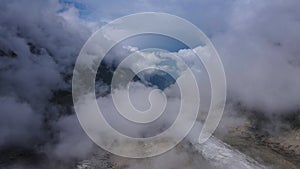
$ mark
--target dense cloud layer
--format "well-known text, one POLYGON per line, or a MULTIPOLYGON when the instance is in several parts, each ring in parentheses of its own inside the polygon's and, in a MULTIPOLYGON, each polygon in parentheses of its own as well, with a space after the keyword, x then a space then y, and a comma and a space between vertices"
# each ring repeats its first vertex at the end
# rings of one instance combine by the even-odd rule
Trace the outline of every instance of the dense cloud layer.
MULTIPOLYGON (((182 1, 153 1, 143 0, 129 7, 130 4, 126 1, 102 2, 98 1, 84 1, 78 0, 90 13, 87 20, 83 19, 80 12, 82 9, 75 8, 71 3, 66 4, 55 1, 45 1, 33 0, 29 2, 25 0, 3 0, 0 6, 0 123, 1 130, 0 137, 0 147, 42 145, 39 150, 46 153, 50 158, 68 160, 77 158, 82 159, 90 153, 93 146, 81 129, 68 100, 70 95, 70 82, 74 63, 82 46, 90 35, 94 31, 104 23, 133 12, 154 11, 166 12, 183 17, 195 24, 209 36, 219 52, 226 71, 228 86, 228 100, 241 103, 247 109, 259 111, 266 115, 278 114, 280 115, 299 110, 300 90, 300 51, 299 47, 300 37, 300 1, 296 0, 251 1, 226 1, 220 0, 182 1)), ((176 54, 186 60, 196 72, 203 69, 194 58, 189 50, 180 50, 176 54)), ((239 115, 240 112, 230 102, 226 114, 239 115)), ((225 127, 229 123, 236 123, 236 119, 232 120, 231 117, 225 116, 225 127)), ((199 72, 198 81, 206 81, 207 77, 199 72)), ((109 101, 109 97, 102 97, 98 100, 109 101)), ((140 91, 141 86, 136 85, 136 91, 140 91)), ((112 63, 113 58, 109 58, 107 63, 112 63)), ((142 92, 134 94, 140 97, 142 92)), ((210 94, 204 93, 208 98, 210 94)), ((121 59, 116 56, 117 61, 121 59)))
MULTIPOLYGON (((72 66, 80 49, 84 42, 91 33, 93 23, 87 23, 79 18, 75 8, 70 7, 68 11, 61 13, 58 11, 62 8, 62 4, 54 1, 19 1, 2 1, 0 8, 0 76, 1 114, 0 127, 1 125, 0 143, 1 151, 10 147, 19 147, 36 148, 50 155, 55 154, 54 158, 59 158, 65 151, 65 159, 72 157, 84 156, 78 151, 72 153, 66 145, 73 147, 89 147, 84 145, 89 141, 85 136, 76 134, 78 130, 83 134, 75 117, 69 118, 61 117, 65 114, 72 114, 69 104, 68 92, 70 89, 70 82, 73 69, 72 66), (80 141, 76 141, 74 144, 70 142, 76 140, 71 138, 83 139, 82 146, 80 141), (46 145, 41 147, 38 145, 46 145)), ((82 151, 85 157, 89 150, 82 151)), ((13 154, 15 149, 11 149, 13 154)))
POLYGON ((124 9, 125 3, 117 1, 104 3, 97 1, 93 1, 85 2, 78 0, 76 2, 85 4, 86 8, 90 10, 90 17, 96 20, 107 21, 135 12, 154 11, 166 12, 180 16, 192 22, 205 32, 212 40, 220 54, 225 66, 225 70, 228 78, 229 90, 231 96, 242 102, 249 108, 276 113, 282 113, 299 109, 299 105, 298 101, 300 96, 299 83, 297 76, 299 73, 299 51, 298 46, 299 38, 299 1, 295 0, 288 1, 276 0, 271 2, 245 1, 222 1, 218 0, 208 1, 169 2, 151 1, 144 0, 140 1, 129 8, 124 9))
POLYGON ((251 1, 247 2, 235 2, 230 21, 228 20, 229 25, 227 32, 214 37, 213 39, 223 59, 228 80, 229 86, 229 93, 236 98, 251 108, 261 110, 265 112, 276 113, 285 113, 299 109, 300 89, 299 91, 300 81, 298 77, 300 70, 299 64, 300 58, 300 51, 297 44, 300 40, 299 32, 300 24, 299 18, 300 14, 298 9, 300 4, 299 1, 286 1, 258 2, 251 1))

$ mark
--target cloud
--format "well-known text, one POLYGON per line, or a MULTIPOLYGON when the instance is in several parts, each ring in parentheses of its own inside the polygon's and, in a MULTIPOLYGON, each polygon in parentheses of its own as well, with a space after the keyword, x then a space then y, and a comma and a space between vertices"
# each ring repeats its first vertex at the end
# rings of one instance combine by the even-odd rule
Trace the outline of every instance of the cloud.
POLYGON ((46 153, 50 156, 56 156, 56 160, 64 153, 66 161, 72 159, 81 157, 90 151, 87 137, 82 134, 73 133, 79 129, 74 116, 64 118, 62 117, 73 113, 67 93, 70 88, 70 81, 72 74, 74 63, 82 45, 91 33, 93 29, 94 23, 85 21, 80 19, 74 7, 70 7, 64 12, 57 12, 64 6, 56 1, 43 1, 33 0, 29 2, 24 0, 16 1, 11 1, 5 0, 1 2, 0 13, 0 88, 1 102, 0 117, 1 125, 0 140, 1 151, 9 146, 14 147, 29 148, 35 153, 42 151, 46 153), (83 149, 73 149, 73 152, 67 151, 71 147, 77 147, 79 144, 83 149), (75 142, 76 138, 83 141, 75 142), (86 151, 80 151, 86 149, 86 151))
MULTIPOLYGON (((71 4, 66 5, 55 1, 45 1, 33 0, 29 2, 25 0, 3 0, 0 7, 0 109, 0 124, 1 128, 0 139, 0 146, 6 146, 11 144, 29 146, 38 142, 42 142, 42 150, 55 159, 63 158, 67 161, 76 158, 84 158, 89 155, 93 146, 85 134, 81 131, 71 106, 63 99, 62 103, 58 103, 52 100, 56 93, 61 98, 68 98, 74 62, 83 44, 92 33, 104 23, 125 15, 137 12, 153 11, 166 12, 180 16, 192 22, 205 32, 211 39, 219 52, 225 67, 228 85, 228 102, 238 102, 250 110, 257 110, 268 116, 275 114, 282 115, 299 109, 300 91, 300 52, 299 48, 300 34, 300 5, 298 0, 282 1, 283 0, 263 1, 253 0, 243 1, 204 0, 196 1, 156 1, 142 0, 135 4, 125 1, 89 1, 75 0, 86 6, 89 11, 89 20, 84 20, 80 15, 80 10, 71 4), (52 139, 45 145, 47 138, 52 139)), ((200 84, 201 96, 204 96, 203 112, 209 108, 210 88, 205 70, 188 48, 171 53, 183 58, 197 76, 197 80, 200 84)), ((243 118, 235 120, 242 113, 230 104, 225 114, 224 127, 238 121, 238 125, 243 123, 243 118), (234 111, 231 117, 225 116, 234 111)), ((144 97, 151 88, 138 84, 133 84, 133 94, 138 105, 144 106, 144 97)), ((173 99, 167 110, 173 113, 174 105, 178 105, 178 90, 171 90, 176 87, 172 86, 164 91, 173 99)), ((137 50, 132 46, 123 47, 122 51, 115 50, 111 55, 127 54, 137 50)), ((162 167, 164 161, 169 158, 162 157, 152 161, 151 167, 162 167)), ((109 95, 105 97, 99 97, 99 101, 106 103, 107 109, 113 109, 109 95)), ((138 130, 127 130, 123 128, 127 132, 133 134, 140 133, 145 134, 145 127, 138 130)), ((170 154, 176 159, 187 159, 186 155, 170 154)), ((163 122, 158 122, 155 129, 161 129, 163 122)), ((106 58, 107 63, 114 64, 113 58, 106 58)), ((205 114, 197 120, 202 121, 205 114)), ((138 163, 131 167, 140 167, 138 163)), ((154 133, 146 131, 146 135, 154 133)), ((112 115, 111 120, 116 120, 112 115)), ((118 127, 122 123, 116 123, 118 127)), ((121 60, 122 56, 116 59, 121 60)), ((156 56, 151 54, 151 58, 156 56)), ((108 90, 106 86, 103 90, 108 90)))
POLYGON ((11 97, 0 97, 1 116, 0 121, 1 132, 0 137, 0 147, 7 146, 7 142, 10 145, 26 146, 30 147, 37 143, 39 138, 43 134, 41 129, 42 125, 41 115, 37 114, 32 110, 31 106, 26 103, 15 100, 15 98, 11 97))
POLYGON ((295 45, 300 41, 299 30, 300 25, 299 18, 300 14, 296 7, 300 5, 298 1, 294 1, 284 2, 279 0, 270 2, 257 2, 253 1, 243 2, 236 2, 230 18, 228 21, 229 25, 228 31, 212 39, 218 49, 224 63, 229 85, 229 94, 244 104, 249 108, 257 109, 261 111, 272 113, 284 113, 299 109, 300 92, 299 87, 300 81, 297 77, 300 72, 300 68, 298 64, 300 59, 299 54, 299 49, 295 45))

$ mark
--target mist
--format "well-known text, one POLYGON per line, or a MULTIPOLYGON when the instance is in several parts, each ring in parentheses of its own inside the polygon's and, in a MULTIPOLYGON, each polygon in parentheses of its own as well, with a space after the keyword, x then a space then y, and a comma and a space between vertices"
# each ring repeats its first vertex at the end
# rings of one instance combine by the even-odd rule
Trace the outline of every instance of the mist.
MULTIPOLYGON (((300 1, 296 0, 285 1, 281 0, 267 1, 229 1, 209 0, 178 2, 143 1, 135 5, 119 1, 112 2, 94 1, 74 1, 83 5, 84 10, 90 10, 89 14, 83 15, 83 9, 76 7, 76 4, 53 0, 42 1, 36 0, 2 0, 0 7, 0 141, 0 153, 23 154, 18 150, 26 150, 25 159, 21 160, 14 156, 10 162, 1 159, 0 167, 35 168, 58 168, 75 167, 77 162, 91 157, 95 151, 103 151, 90 140, 81 127, 73 108, 71 88, 72 73, 76 59, 82 47, 86 41, 95 31, 106 23, 119 17, 136 12, 153 11, 167 12, 184 18, 190 21, 206 33, 216 48, 224 65, 227 82, 227 102, 223 118, 215 135, 222 137, 227 134, 230 128, 248 123, 255 115, 255 120, 260 120, 261 116, 269 120, 260 128, 276 135, 280 135, 280 131, 272 129, 284 127, 288 128, 299 127, 296 121, 294 126, 282 118, 290 115, 294 119, 300 119, 299 113, 300 105, 300 51, 299 47, 300 35, 300 1), (36 164, 28 164, 28 159, 40 156, 37 161, 42 161, 36 164), (31 153, 26 153, 29 148, 31 153)), ((140 109, 147 109, 149 105, 147 98, 150 91, 154 89, 159 89, 167 94, 168 102, 164 116, 150 125, 140 126, 130 123, 118 115, 111 99, 110 88, 108 82, 113 71, 126 55, 141 48, 130 44, 123 44, 108 54, 99 70, 98 74, 104 73, 96 83, 97 99, 99 106, 105 110, 108 121, 117 129, 131 136, 142 137, 152 136, 164 130, 170 126, 176 117, 180 101, 178 86, 174 84, 169 84, 162 89, 158 85, 146 83, 148 72, 140 75, 146 79, 140 79, 131 84, 131 96, 133 104, 140 109)), ((128 168, 171 168, 182 166, 188 162, 193 167, 201 164, 205 168, 212 167, 192 152, 188 152, 188 144, 198 137, 193 130, 182 145, 186 147, 180 147, 154 159, 136 160, 130 160, 128 168)), ((201 105, 195 131, 198 131, 206 117, 210 102, 210 84, 205 68, 190 49, 181 48, 175 51, 164 53, 164 57, 172 59, 171 54, 176 55, 183 59, 192 70, 200 87, 201 99, 201 105)), ((161 63, 160 52, 150 56, 161 63)), ((112 155, 112 160, 122 160, 112 155)), ((162 65, 171 69, 173 65, 162 65)))

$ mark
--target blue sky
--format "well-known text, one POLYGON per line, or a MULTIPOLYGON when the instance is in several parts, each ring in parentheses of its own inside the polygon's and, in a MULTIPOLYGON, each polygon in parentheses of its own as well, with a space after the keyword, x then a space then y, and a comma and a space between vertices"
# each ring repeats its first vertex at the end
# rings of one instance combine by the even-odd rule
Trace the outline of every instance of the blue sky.
MULTIPOLYGON (((180 1, 172 0, 165 1, 153 0, 139 0, 134 2, 130 1, 119 0, 113 1, 91 0, 59 0, 59 2, 66 5, 60 12, 66 11, 69 5, 78 9, 80 17, 83 19, 101 23, 105 23, 113 20, 123 16, 139 12, 164 12, 176 15, 186 19, 194 24, 204 31, 209 38, 221 32, 225 31, 226 25, 224 22, 224 18, 229 12, 230 8, 231 0, 225 2, 221 0, 213 0, 207 1, 188 0, 184 3, 180 1)), ((153 37, 152 35, 153 41, 148 43, 146 46, 152 45, 154 47, 161 45, 167 50, 172 51, 178 51, 178 49, 186 48, 184 45, 169 38, 164 38, 156 39, 159 37, 153 37)), ((149 42, 149 36, 148 39, 149 42)))
POLYGON ((225 32, 227 25, 226 18, 230 16, 231 12, 232 5, 234 1, 232 0, 222 1, 224 0, 188 0, 184 1, 170 0, 165 1, 153 0, 142 0, 134 1, 117 0, 113 1, 93 0, 59 0, 60 2, 68 5, 72 5, 77 8, 80 12, 80 17, 90 20, 101 22, 107 22, 123 16, 135 13, 142 12, 164 12, 176 15, 180 17, 184 18, 188 20, 197 26, 205 32, 208 36, 212 36, 221 32, 225 32))
MULTIPOLYGON (((59 2, 66 5, 66 6, 70 5, 73 6, 79 10, 80 17, 84 19, 92 19, 90 18, 91 14, 91 10, 84 4, 79 2, 77 2, 74 0, 59 0, 59 2)), ((58 12, 62 12, 68 9, 67 8, 67 7, 66 7, 62 9, 58 12)))

